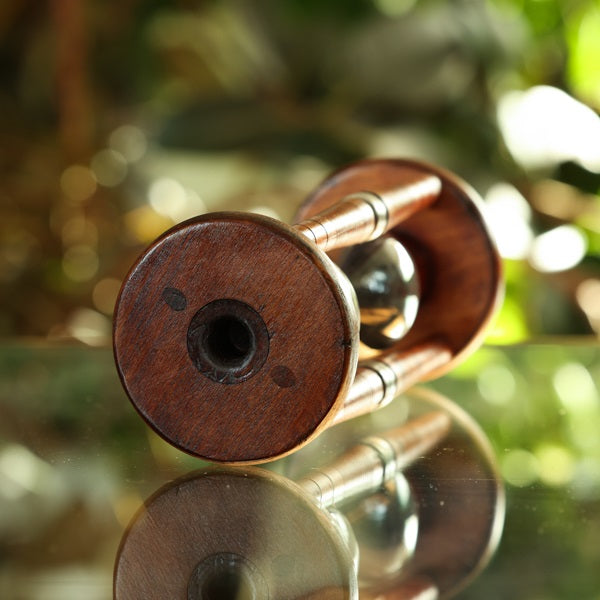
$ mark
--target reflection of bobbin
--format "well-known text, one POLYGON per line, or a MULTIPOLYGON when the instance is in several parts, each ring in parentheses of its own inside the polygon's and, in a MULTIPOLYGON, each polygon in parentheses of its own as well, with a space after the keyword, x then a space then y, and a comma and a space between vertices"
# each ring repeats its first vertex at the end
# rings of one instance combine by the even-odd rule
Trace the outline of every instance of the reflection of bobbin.
POLYGON ((259 215, 215 212, 178 225, 154 242, 133 267, 122 288, 115 315, 114 343, 116 363, 124 386, 136 409, 157 432, 182 450, 216 462, 261 462, 292 452, 330 424, 373 410, 413 383, 444 374, 477 345, 498 301, 500 284, 500 263, 476 205, 476 195, 467 185, 447 173, 422 164, 396 160, 362 161, 338 172, 324 182, 301 208, 295 228, 259 215))
MULTIPOLYGON (((420 412, 395 429, 372 432, 328 464, 312 470, 297 481, 257 468, 215 468, 191 474, 165 486, 148 501, 125 532, 115 565, 114 600, 132 600, 170 597, 191 600, 273 600, 281 598, 356 599, 360 587, 360 597, 387 599, 447 598, 455 593, 487 563, 498 542, 504 515, 503 492, 489 444, 475 423, 465 413, 446 400, 432 394, 413 397, 410 410, 420 412)), ((395 406, 386 408, 388 424, 399 416, 395 406)), ((353 439, 350 423, 343 435, 353 439)), ((297 454, 293 461, 304 462, 297 454)))

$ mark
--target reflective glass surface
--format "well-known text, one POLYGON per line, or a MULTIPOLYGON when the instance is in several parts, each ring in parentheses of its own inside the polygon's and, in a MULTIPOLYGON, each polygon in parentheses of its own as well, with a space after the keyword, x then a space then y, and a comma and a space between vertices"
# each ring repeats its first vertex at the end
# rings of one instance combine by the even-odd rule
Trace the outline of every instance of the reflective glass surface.
MULTIPOLYGON (((128 402, 118 380, 110 350, 69 345, 55 346, 5 342, 0 351, 0 597, 10 600, 101 599, 113 597, 113 569, 125 529, 145 500, 173 481, 209 466, 172 448, 147 427, 128 402)), ((600 375, 600 351, 596 345, 561 344, 485 347, 450 375, 401 397, 380 412, 330 429, 298 453, 258 469, 285 481, 300 481, 355 446, 356 442, 407 422, 423 413, 427 402, 457 404, 475 419, 491 443, 506 492, 506 514, 502 536, 489 565, 455 597, 464 599, 487 598, 596 598, 600 580, 597 568, 600 558, 600 404, 597 382, 600 375)), ((427 462, 427 453, 404 472, 411 486, 435 486, 459 479, 466 462, 458 460, 440 475, 434 470, 414 475, 427 462)), ((364 500, 358 499, 351 510, 341 504, 364 546, 364 500)), ((475 487, 466 487, 463 503, 472 501, 475 487)), ((384 501, 367 493, 376 512, 384 501)), ((476 475, 470 483, 480 488, 487 477, 476 475)), ((445 500, 433 492, 427 503, 445 500)), ((423 494, 416 491, 417 514, 423 494)), ((239 564, 238 557, 226 564, 239 564)))

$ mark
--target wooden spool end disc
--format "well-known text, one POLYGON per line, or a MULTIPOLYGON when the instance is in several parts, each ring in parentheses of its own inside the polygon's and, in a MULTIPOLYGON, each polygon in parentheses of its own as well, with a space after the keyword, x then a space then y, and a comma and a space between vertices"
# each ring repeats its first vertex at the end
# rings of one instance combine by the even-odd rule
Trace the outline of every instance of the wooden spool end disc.
MULTIPOLYGON (((452 359, 437 370, 429 374, 428 378, 438 377, 450 370, 480 344, 486 328, 500 302, 503 290, 500 259, 478 206, 480 202, 478 194, 466 183, 444 170, 419 162, 393 159, 362 160, 329 176, 306 201, 295 219, 301 221, 317 214, 347 195, 363 191, 387 190, 405 185, 407 169, 438 176, 442 184, 440 195, 430 206, 422 209, 398 225, 389 233, 403 244, 416 262, 422 288, 418 315, 412 329, 393 347, 400 351, 407 351, 423 342, 436 338, 446 343, 452 353, 452 359)), ((365 357, 376 354, 363 347, 365 357)))
POLYGON ((325 600, 356 600, 357 594, 352 562, 339 534, 323 512, 293 484, 271 473, 257 469, 233 469, 229 468, 193 474, 172 483, 156 493, 136 516, 123 537, 116 561, 114 576, 114 600, 143 600, 175 598, 183 600, 274 600, 282 598, 310 598, 325 600))
POLYGON ((116 363, 125 390, 141 415, 160 435, 182 450, 208 460, 220 462, 260 462, 284 455, 310 440, 325 427, 343 401, 356 369, 358 329, 355 312, 334 265, 289 226, 269 218, 250 214, 216 213, 178 225, 154 242, 133 267, 121 288, 114 319, 114 350, 116 363))

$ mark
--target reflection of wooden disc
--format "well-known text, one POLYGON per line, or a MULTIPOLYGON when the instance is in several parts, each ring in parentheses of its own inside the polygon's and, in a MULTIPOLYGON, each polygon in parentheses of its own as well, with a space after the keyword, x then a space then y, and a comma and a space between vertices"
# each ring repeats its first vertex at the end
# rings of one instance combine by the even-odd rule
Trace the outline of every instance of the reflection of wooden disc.
POLYGON ((418 508, 419 520, 419 533, 416 550, 402 577, 426 577, 435 582, 441 598, 452 597, 467 585, 485 566, 495 551, 500 540, 505 514, 504 490, 492 448, 484 433, 470 415, 444 397, 429 390, 415 388, 410 392, 421 406, 421 410, 442 409, 451 415, 453 422, 451 431, 438 447, 405 470, 418 508))
POLYGON ((217 212, 179 225, 157 240, 134 265, 122 288, 115 315, 114 344, 116 360, 122 382, 135 407, 153 428, 170 442, 185 451, 213 461, 237 462, 266 460, 287 453, 316 435, 327 423, 344 400, 355 371, 357 352, 357 331, 355 310, 341 289, 336 267, 318 250, 288 226, 262 216, 217 212))
POLYGON ((477 193, 464 182, 443 170, 413 161, 384 159, 360 161, 329 176, 306 201, 296 217, 297 221, 308 219, 351 193, 392 188, 404 184, 406 167, 439 176, 442 182, 440 197, 431 205, 422 209, 396 227, 390 234, 405 246, 417 264, 422 285, 422 293, 416 321, 409 333, 393 347, 403 352, 433 337, 442 338, 453 354, 452 360, 429 376, 436 377, 450 370, 478 343, 498 303, 501 293, 500 261, 477 205, 479 201, 477 193))
POLYGON ((123 538, 115 566, 114 589, 115 600, 179 599, 184 600, 270 600, 301 598, 336 600, 357 599, 356 585, 348 552, 328 518, 295 486, 271 473, 257 469, 223 469, 200 473, 178 480, 157 493, 136 517, 123 538))

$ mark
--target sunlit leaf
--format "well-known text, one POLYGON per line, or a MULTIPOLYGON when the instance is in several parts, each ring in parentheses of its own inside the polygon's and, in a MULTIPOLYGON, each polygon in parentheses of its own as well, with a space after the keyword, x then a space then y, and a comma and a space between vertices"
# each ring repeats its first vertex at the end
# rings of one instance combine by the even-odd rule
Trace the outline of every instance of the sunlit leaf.
POLYGON ((600 108, 600 9, 598 3, 591 2, 583 11, 573 17, 569 21, 567 41, 569 49, 567 69, 567 76, 576 93, 588 102, 600 108))

